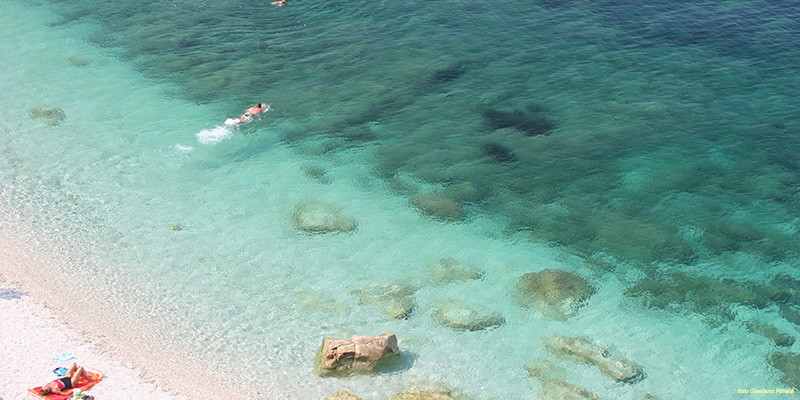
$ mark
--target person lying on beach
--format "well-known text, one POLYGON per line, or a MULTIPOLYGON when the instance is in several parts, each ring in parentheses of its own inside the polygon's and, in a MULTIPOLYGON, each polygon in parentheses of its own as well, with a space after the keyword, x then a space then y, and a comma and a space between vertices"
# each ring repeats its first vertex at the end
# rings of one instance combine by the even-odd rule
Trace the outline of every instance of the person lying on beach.
POLYGON ((252 117, 258 114, 263 111, 269 111, 270 107, 265 103, 261 102, 255 106, 248 108, 238 119, 230 118, 225 121, 225 125, 232 126, 237 125, 241 123, 247 123, 252 122, 252 117))
POLYGON ((94 381, 86 373, 83 367, 78 367, 74 362, 66 372, 64 376, 48 383, 42 386, 39 390, 39 394, 43 396, 53 393, 63 395, 71 395, 73 391, 72 387, 76 385, 81 377, 85 377, 88 382, 94 381))
POLYGON ((271 5, 278 6, 282 6, 287 3, 288 0, 281 0, 277 1, 274 1, 270 3, 271 5))

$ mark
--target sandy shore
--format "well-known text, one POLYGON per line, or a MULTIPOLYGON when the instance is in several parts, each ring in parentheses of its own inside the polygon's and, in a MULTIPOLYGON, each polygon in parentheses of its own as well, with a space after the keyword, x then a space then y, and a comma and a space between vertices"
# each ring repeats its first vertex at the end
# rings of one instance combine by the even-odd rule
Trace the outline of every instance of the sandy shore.
POLYGON ((190 399, 163 389, 177 387, 187 380, 182 373, 169 373, 168 364, 152 358, 148 360, 137 359, 134 352, 108 351, 117 344, 107 336, 113 331, 101 332, 98 327, 89 323, 92 319, 76 318, 82 314, 53 300, 61 296, 49 297, 35 285, 39 282, 49 283, 59 279, 42 280, 40 276, 48 274, 36 267, 37 261, 4 232, 0 229, 0 322, 0 396, 0 400, 32 399, 27 390, 57 378, 52 369, 59 367, 67 367, 73 362, 103 371, 104 379, 88 391, 99 400, 149 399, 170 400, 190 399), (72 353, 76 358, 70 361, 60 362, 52 360, 64 353, 72 353), (145 370, 142 366, 148 362, 154 366, 145 370), (64 315, 73 316, 68 322, 64 315), (79 328, 86 327, 86 331, 79 328))
POLYGON ((105 373, 102 381, 86 393, 95 395, 98 400, 142 398, 155 400, 180 399, 186 398, 162 391, 139 371, 126 365, 125 360, 114 359, 105 354, 89 341, 58 318, 55 313, 3 278, 0 282, 0 324, 0 363, 2 371, 0 375, 0 400, 16 400, 28 399, 28 388, 40 385, 56 378, 52 370, 60 366, 66 367, 72 362, 92 367, 105 373), (70 361, 58 362, 51 359, 67 352, 73 354, 77 359, 70 361))
POLYGON ((95 275, 87 276, 86 250, 92 242, 72 240, 59 220, 38 219, 26 220, 24 210, 17 209, 26 199, 11 198, 4 203, 0 197, 0 206, 5 206, 0 215, 0 400, 29 399, 28 389, 56 379, 53 369, 75 362, 104 372, 104 380, 88 391, 99 400, 153 399, 202 399, 211 398, 240 399, 251 398, 235 388, 238 382, 227 374, 220 363, 201 359, 198 354, 172 345, 171 335, 193 333, 160 331, 159 326, 147 323, 148 311, 129 306, 125 295, 137 296, 131 290, 123 292, 110 291, 94 284, 93 279, 103 279, 95 275), (58 363, 52 359, 64 353, 72 353, 77 359, 58 363))

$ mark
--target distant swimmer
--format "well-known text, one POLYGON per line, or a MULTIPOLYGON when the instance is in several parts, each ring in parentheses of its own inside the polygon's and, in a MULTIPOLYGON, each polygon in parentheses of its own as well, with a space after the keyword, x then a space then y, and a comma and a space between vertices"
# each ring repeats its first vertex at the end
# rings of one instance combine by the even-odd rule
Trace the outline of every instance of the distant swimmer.
POLYGON ((269 111, 270 107, 265 103, 262 102, 254 106, 247 109, 239 119, 239 122, 251 122, 253 116, 258 114, 263 111, 269 111))
POLYGON ((238 119, 230 118, 225 121, 225 125, 232 126, 237 125, 241 123, 247 123, 252 122, 253 116, 258 114, 264 111, 270 111, 270 106, 263 102, 247 109, 238 119))
POLYGON ((280 6, 279 7, 284 5, 289 1, 287 0, 281 0, 277 1, 274 1, 269 4, 276 6, 280 6))

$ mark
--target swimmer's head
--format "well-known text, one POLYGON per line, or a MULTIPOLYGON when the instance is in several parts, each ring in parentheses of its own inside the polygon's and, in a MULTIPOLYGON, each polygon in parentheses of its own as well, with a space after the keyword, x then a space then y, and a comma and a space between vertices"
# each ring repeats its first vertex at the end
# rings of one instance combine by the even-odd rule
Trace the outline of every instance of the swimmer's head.
POLYGON ((261 103, 258 104, 257 107, 262 109, 266 107, 267 106, 266 103, 261 102, 261 103))

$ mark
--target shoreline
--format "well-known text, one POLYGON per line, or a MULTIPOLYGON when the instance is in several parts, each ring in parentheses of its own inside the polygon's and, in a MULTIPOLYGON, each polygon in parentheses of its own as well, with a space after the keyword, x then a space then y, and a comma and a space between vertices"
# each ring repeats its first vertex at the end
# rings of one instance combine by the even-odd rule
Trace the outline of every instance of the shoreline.
MULTIPOLYGON (((96 343, 63 322, 47 304, 42 304, 11 282, 4 276, 0 275, 0 317, 4 322, 0 327, 0 345, 4 350, 0 355, 0 362, 7 370, 0 377, 0 399, 5 400, 29 399, 28 389, 43 384, 56 378, 52 371, 56 367, 66 367, 73 362, 102 371, 104 380, 86 392, 100 399, 118 399, 134 397, 163 400, 177 400, 186 398, 160 389, 144 372, 134 367, 129 360, 120 359, 101 350, 96 343), (72 353, 76 359, 60 362, 51 359, 64 353, 72 353)), ((0 267, 5 267, 5 259, 0 267)))
POLYGON ((219 396, 231 399, 244 398, 232 392, 222 379, 215 379, 214 367, 197 370, 190 359, 181 359, 171 356, 168 349, 155 353, 143 348, 137 349, 128 336, 115 331, 118 326, 108 326, 80 312, 81 305, 77 303, 70 306, 62 299, 39 288, 35 278, 46 272, 31 268, 31 260, 23 249, 15 248, 4 232, 0 232, 0 299, 0 347, 5 349, 0 355, 0 365, 4 366, 0 379, 0 400, 30 400, 27 390, 57 378, 52 370, 58 367, 67 367, 73 362, 102 371, 104 380, 86 392, 99 399, 146 398, 156 400, 179 400, 219 396), (62 363, 51 359, 65 353, 72 353, 76 358, 62 363), (191 390, 188 395, 177 392, 191 390))

